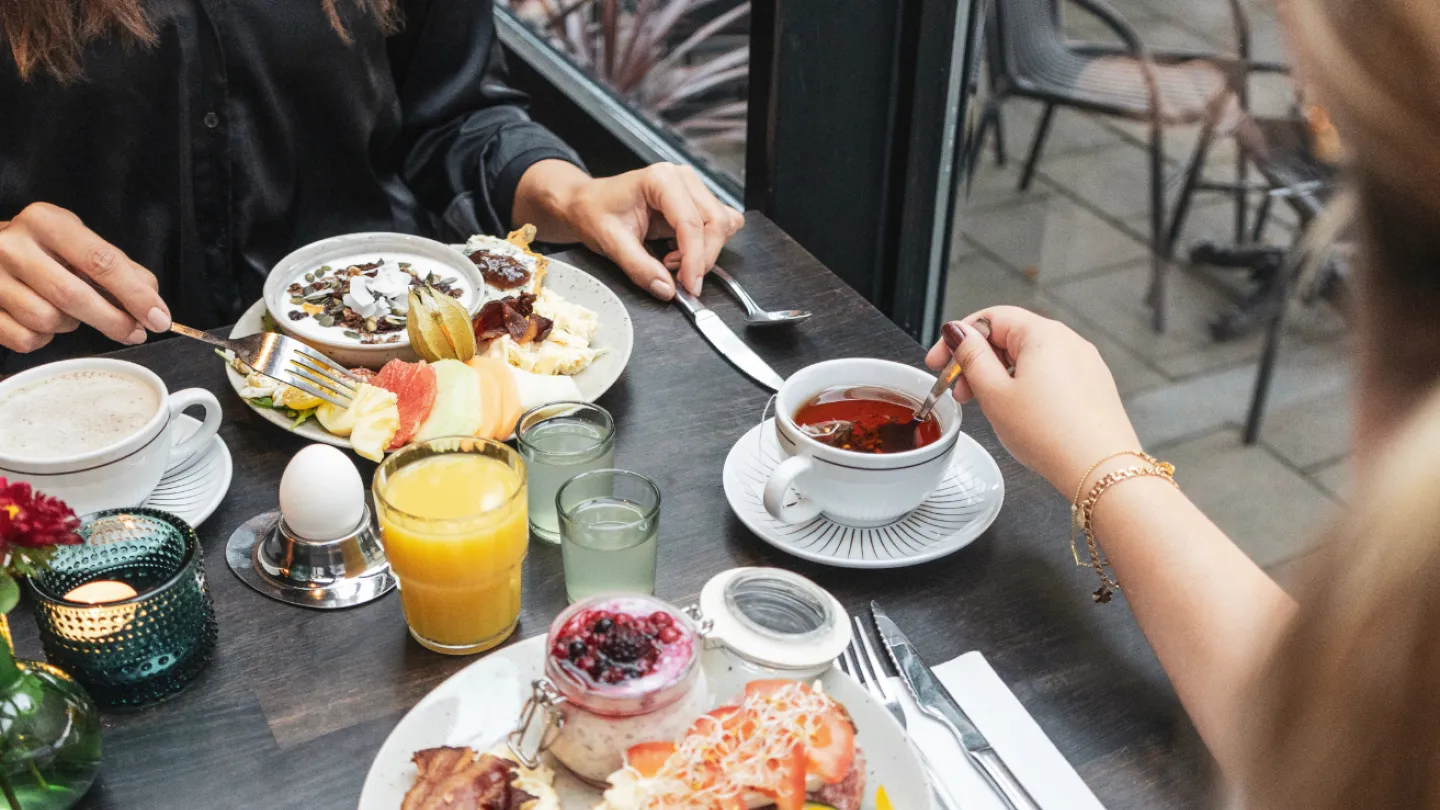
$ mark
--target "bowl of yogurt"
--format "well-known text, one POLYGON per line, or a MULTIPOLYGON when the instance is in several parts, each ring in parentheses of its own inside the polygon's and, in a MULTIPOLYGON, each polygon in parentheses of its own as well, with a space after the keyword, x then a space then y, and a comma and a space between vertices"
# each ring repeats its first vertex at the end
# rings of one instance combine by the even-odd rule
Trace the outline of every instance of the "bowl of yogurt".
POLYGON ((409 234, 374 232, 343 235, 322 240, 295 250, 274 266, 264 286, 264 300, 269 317, 281 332, 309 344, 343 366, 379 368, 391 359, 418 360, 407 331, 409 290, 426 285, 459 301, 472 317, 481 305, 484 282, 477 266, 460 251, 436 241, 409 234))
POLYGON ((710 707, 700 660, 702 636, 694 624, 682 611, 652 596, 597 596, 572 605, 552 623, 547 640, 545 677, 563 699, 558 707, 564 718, 559 733, 549 749, 556 759, 582 780, 603 788, 609 775, 623 766, 625 749, 637 743, 678 738, 710 707))

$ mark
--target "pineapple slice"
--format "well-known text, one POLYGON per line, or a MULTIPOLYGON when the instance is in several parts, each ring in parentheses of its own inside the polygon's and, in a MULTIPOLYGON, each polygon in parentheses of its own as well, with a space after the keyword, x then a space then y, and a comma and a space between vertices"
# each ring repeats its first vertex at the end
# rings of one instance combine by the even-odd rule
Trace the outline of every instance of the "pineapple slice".
POLYGON ((364 457, 377 461, 399 425, 397 397, 394 393, 367 383, 361 383, 349 407, 343 409, 324 401, 317 407, 316 417, 327 430, 338 436, 351 438, 352 446, 364 457), (376 436, 383 434, 386 429, 383 417, 388 414, 393 416, 393 426, 383 442, 379 444, 380 451, 370 454, 366 454, 376 436), (355 434, 363 425, 367 430, 359 439, 359 445, 355 434))

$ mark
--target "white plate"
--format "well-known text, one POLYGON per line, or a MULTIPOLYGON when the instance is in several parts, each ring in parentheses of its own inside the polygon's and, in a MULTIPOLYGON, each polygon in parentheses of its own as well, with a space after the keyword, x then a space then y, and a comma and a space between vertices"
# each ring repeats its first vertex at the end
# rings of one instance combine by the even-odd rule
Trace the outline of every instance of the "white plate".
POLYGON ((969 436, 961 432, 945 478, 925 504, 893 523, 875 528, 858 528, 833 522, 823 515, 801 524, 783 524, 769 514, 760 499, 766 480, 782 459, 771 418, 746 433, 728 452, 723 471, 723 485, 728 502, 742 522, 764 541, 788 553, 815 562, 839 567, 872 569, 907 567, 947 556, 974 541, 993 523, 1004 501, 1004 482, 994 458, 969 436))
MULTIPOLYGON (((604 352, 587 368, 573 377, 585 401, 594 402, 616 382, 630 359, 634 345, 633 325, 624 304, 603 282, 574 266, 551 258, 544 284, 567 301, 581 305, 597 313, 600 324, 592 346, 604 352)), ((265 307, 263 301, 258 301, 237 321, 230 334, 231 339, 261 332, 265 307)), ((312 441, 350 448, 349 440, 330 433, 312 418, 293 432, 312 441)), ((292 430, 290 420, 280 411, 255 406, 246 400, 246 404, 264 419, 287 430, 292 430)), ((244 384, 244 377, 226 365, 228 380, 237 393, 244 384)))
MULTIPOLYGON (((411 759, 415 751, 438 746, 466 746, 481 752, 503 743, 505 735, 515 726, 532 680, 542 675, 545 636, 537 636, 485 656, 449 678, 424 697, 394 728, 372 763, 360 797, 359 810, 398 810, 417 773, 411 759)), ((930 810, 933 806, 923 769, 895 719, 846 675, 832 669, 821 678, 825 691, 845 706, 857 726, 857 743, 867 762, 865 809, 873 810, 876 786, 883 785, 894 807, 906 810, 930 810)), ((715 706, 741 692, 747 679, 721 652, 710 650, 702 660, 715 706)), ((601 793, 571 777, 562 767, 557 767, 556 787, 564 810, 590 810, 600 801, 601 793)))
MULTIPOLYGON (((209 517, 224 499, 232 479, 232 460, 227 446, 218 434, 200 450, 168 468, 162 479, 142 506, 170 512, 183 519, 193 527, 197 527, 209 517)), ((175 442, 180 442, 194 434, 200 427, 200 421, 182 413, 177 417, 175 442)))

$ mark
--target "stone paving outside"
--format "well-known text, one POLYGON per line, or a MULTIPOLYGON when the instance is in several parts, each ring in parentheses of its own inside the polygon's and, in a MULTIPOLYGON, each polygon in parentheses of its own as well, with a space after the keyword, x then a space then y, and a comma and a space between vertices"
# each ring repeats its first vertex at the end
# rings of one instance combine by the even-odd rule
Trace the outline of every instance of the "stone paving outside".
MULTIPOLYGON (((1188 265, 1188 245, 1202 238, 1231 241, 1233 214, 1228 198, 1201 193, 1182 237, 1168 297, 1171 326, 1163 336, 1152 332, 1143 298, 1149 277, 1145 128, 1129 122, 1060 109, 1031 190, 1017 191, 1019 172, 1041 109, 1036 103, 1010 99, 1004 109, 1009 163, 998 168, 991 150, 981 160, 968 197, 958 207, 944 316, 959 317, 986 306, 1009 303, 1033 308, 1069 324, 1097 346, 1110 365, 1146 448, 1177 465, 1177 477, 1188 494, 1261 565, 1271 569, 1305 551, 1319 524, 1338 509, 1346 489, 1350 382, 1344 321, 1328 304, 1292 308, 1260 443, 1248 448, 1239 432, 1251 399, 1260 335, 1228 343, 1214 343, 1207 330, 1207 318, 1239 296, 1245 273, 1188 265)), ((1233 51, 1229 6, 1225 0, 1112 0, 1150 46, 1233 51)), ((1269 2, 1249 2, 1257 58, 1283 60, 1281 35, 1269 2)), ((1291 103, 1287 81, 1270 76, 1252 84, 1255 110, 1279 112, 1291 103)), ((1165 133, 1173 175, 1188 156, 1199 130, 1190 127, 1165 133)), ((1103 30, 1067 8, 1066 27, 1077 39, 1104 39, 1103 30)), ((1209 164, 1221 179, 1233 172, 1233 145, 1225 142, 1214 150, 1209 164)), ((1293 218, 1285 217, 1267 234, 1268 242, 1287 243, 1293 231, 1293 218)))

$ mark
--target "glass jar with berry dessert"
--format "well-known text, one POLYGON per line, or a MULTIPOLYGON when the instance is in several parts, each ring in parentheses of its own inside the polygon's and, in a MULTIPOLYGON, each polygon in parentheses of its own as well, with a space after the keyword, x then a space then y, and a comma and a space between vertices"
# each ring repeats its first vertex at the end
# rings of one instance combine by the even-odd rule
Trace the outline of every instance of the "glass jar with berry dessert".
POLYGON ((710 708, 701 663, 702 633, 685 613, 657 598, 635 595, 597 596, 574 604, 555 619, 548 633, 544 680, 536 683, 536 695, 521 732, 529 728, 539 707, 547 709, 543 744, 557 760, 585 782, 598 786, 623 765, 624 750, 641 741, 680 738, 695 718, 710 708))

